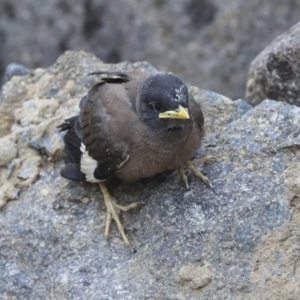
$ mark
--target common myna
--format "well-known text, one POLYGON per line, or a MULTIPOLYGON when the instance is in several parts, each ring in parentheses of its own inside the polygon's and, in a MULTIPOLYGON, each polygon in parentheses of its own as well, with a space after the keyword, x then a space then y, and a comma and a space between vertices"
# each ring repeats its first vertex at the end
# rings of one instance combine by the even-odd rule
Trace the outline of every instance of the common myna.
POLYGON ((196 161, 189 161, 198 148, 204 133, 203 127, 204 119, 200 106, 188 92, 186 85, 175 75, 168 73, 159 73, 152 75, 141 72, 135 72, 126 74, 115 72, 110 73, 96 72, 91 75, 101 75, 101 81, 95 85, 81 101, 79 115, 67 119, 59 127, 61 131, 67 131, 64 137, 65 149, 68 157, 67 163, 61 171, 61 175, 69 180, 84 181, 98 183, 103 194, 105 204, 107 211, 105 238, 109 235, 111 221, 114 219, 124 242, 132 249, 119 218, 120 211, 126 211, 136 207, 143 202, 134 203, 127 206, 120 206, 107 189, 105 181, 111 177, 115 176, 125 182, 131 182, 169 170, 177 170, 188 188, 188 181, 185 172, 185 167, 210 186, 209 180, 195 168, 199 165, 214 158, 210 155, 196 161))

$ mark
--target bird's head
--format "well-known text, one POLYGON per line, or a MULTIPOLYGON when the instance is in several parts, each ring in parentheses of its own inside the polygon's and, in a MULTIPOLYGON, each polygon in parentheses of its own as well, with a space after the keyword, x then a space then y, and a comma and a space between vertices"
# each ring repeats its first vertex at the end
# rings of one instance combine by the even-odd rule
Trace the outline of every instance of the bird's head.
POLYGON ((158 138, 175 141, 185 137, 192 129, 192 123, 189 112, 189 97, 187 88, 183 82, 176 75, 165 73, 158 73, 158 74, 151 76, 144 81, 143 82, 140 88, 137 101, 137 113, 140 120, 146 124, 150 131, 158 138))

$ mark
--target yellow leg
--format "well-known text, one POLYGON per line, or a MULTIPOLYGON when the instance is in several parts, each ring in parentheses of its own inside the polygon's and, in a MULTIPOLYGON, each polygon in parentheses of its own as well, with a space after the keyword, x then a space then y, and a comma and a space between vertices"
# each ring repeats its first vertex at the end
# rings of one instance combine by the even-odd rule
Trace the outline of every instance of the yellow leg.
POLYGON ((178 169, 181 178, 186 185, 187 189, 189 189, 188 179, 185 173, 185 171, 183 167, 180 167, 179 171, 178 169))
MULTIPOLYGON (((200 159, 191 161, 188 161, 185 167, 191 171, 195 176, 199 178, 205 183, 211 187, 212 187, 212 185, 206 176, 205 176, 199 171, 195 168, 202 164, 209 161, 213 161, 217 160, 217 158, 213 156, 209 155, 200 159)), ((188 179, 185 173, 184 166, 183 166, 178 169, 181 178, 184 182, 186 184, 187 188, 189 188, 188 179)))
POLYGON ((217 159, 217 158, 211 155, 208 155, 200 159, 194 160, 192 162, 195 167, 197 167, 206 162, 211 161, 216 161, 217 159))
POLYGON ((118 204, 115 198, 111 195, 104 182, 99 182, 99 186, 102 192, 104 198, 104 202, 107 210, 106 224, 105 233, 105 239, 107 240, 109 234, 111 222, 112 222, 112 219, 116 222, 118 229, 124 242, 131 250, 133 253, 133 249, 124 231, 124 229, 119 217, 120 211, 127 211, 134 208, 138 207, 140 205, 145 204, 142 202, 133 203, 127 206, 118 205, 118 204))
POLYGON ((213 187, 210 182, 208 178, 199 171, 197 169, 194 165, 192 161, 189 161, 187 165, 187 167, 195 176, 199 178, 205 183, 212 188, 213 187))

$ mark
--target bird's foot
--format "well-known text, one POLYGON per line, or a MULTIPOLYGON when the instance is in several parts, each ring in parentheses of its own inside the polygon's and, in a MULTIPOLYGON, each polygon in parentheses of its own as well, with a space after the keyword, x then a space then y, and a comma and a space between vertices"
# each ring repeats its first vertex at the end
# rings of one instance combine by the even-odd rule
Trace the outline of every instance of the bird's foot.
MULTIPOLYGON (((209 155, 200 159, 191 161, 188 161, 186 168, 190 170, 195 176, 199 178, 206 184, 212 188, 213 187, 208 178, 195 168, 202 164, 209 161, 213 161, 217 160, 217 158, 213 156, 209 155)), ((179 172, 180 176, 185 184, 186 184, 187 188, 189 188, 188 179, 185 173, 185 171, 183 167, 182 166, 179 170, 179 172)))
POLYGON ((213 187, 208 178, 199 171, 197 169, 192 162, 191 160, 189 163, 188 161, 187 167, 195 176, 199 178, 206 184, 212 188, 213 187))
POLYGON ((124 228, 120 220, 119 215, 121 211, 127 211, 129 210, 137 207, 144 204, 143 202, 139 202, 130 204, 126 206, 119 205, 114 197, 111 195, 106 186, 103 182, 100 182, 99 185, 102 192, 103 193, 104 201, 107 211, 105 234, 105 236, 106 242, 109 235, 110 228, 112 220, 114 220, 117 225, 118 229, 125 244, 130 248, 132 252, 134 252, 133 248, 127 237, 125 233, 124 228))
POLYGON ((216 157, 211 155, 206 155, 208 156, 204 156, 203 158, 191 161, 190 162, 196 167, 197 167, 207 162, 212 161, 217 161, 217 158, 216 157))
POLYGON ((189 189, 189 185, 187 176, 186 175, 185 171, 183 167, 180 167, 179 172, 179 174, 181 178, 185 184, 187 188, 188 189, 189 189))

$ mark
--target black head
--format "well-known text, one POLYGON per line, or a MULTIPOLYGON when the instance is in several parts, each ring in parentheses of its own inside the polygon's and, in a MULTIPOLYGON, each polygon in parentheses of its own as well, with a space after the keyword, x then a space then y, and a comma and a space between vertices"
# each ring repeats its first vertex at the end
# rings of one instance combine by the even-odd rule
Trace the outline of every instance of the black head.
POLYGON ((158 138, 175 141, 186 137, 192 128, 192 122, 188 113, 189 105, 189 97, 187 88, 183 82, 176 75, 165 73, 158 73, 157 75, 151 76, 144 81, 140 88, 137 101, 137 111, 139 120, 146 124, 149 129, 149 132, 154 134, 158 138))

